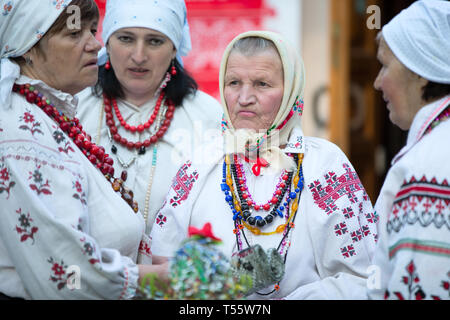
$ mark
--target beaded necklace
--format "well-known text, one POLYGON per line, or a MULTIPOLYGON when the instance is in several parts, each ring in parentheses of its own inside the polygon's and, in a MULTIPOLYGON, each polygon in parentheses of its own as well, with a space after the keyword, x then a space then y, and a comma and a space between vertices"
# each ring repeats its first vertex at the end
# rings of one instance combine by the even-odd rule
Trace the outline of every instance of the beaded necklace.
POLYGON ((138 210, 138 203, 132 199, 134 195, 132 191, 124 186, 127 176, 126 171, 122 172, 121 179, 114 178, 114 160, 107 154, 102 146, 98 146, 91 141, 91 137, 84 131, 82 126, 77 118, 70 119, 61 112, 47 99, 32 86, 29 84, 20 85, 14 84, 12 91, 24 96, 29 103, 35 104, 47 114, 52 119, 58 124, 61 130, 67 134, 87 158, 94 165, 100 170, 112 187, 115 192, 120 192, 121 196, 137 214, 138 210))
POLYGON ((154 135, 142 142, 135 142, 129 141, 118 133, 118 128, 114 120, 114 116, 112 110, 114 109, 120 124, 126 130, 133 132, 142 132, 146 129, 150 128, 157 116, 164 97, 164 91, 161 91, 153 113, 149 120, 145 124, 141 124, 137 126, 131 126, 125 122, 119 110, 115 99, 110 99, 104 94, 104 102, 106 117, 106 123, 112 136, 113 140, 131 150, 134 149, 140 150, 138 154, 145 154, 147 148, 156 143, 165 133, 167 131, 174 116, 175 106, 173 102, 169 100, 166 101, 167 105, 167 109, 165 114, 165 118, 161 126, 154 135))
MULTIPOLYGON (((245 200, 242 196, 242 192, 238 187, 240 184, 236 178, 233 185, 232 173, 233 171, 229 156, 225 157, 223 169, 223 177, 221 187, 225 195, 225 199, 229 205, 233 213, 233 217, 235 228, 233 231, 236 236, 237 247, 240 252, 243 248, 241 235, 249 248, 250 244, 243 229, 246 228, 252 233, 256 235, 270 235, 278 233, 283 233, 282 238, 276 249, 282 256, 284 253, 284 262, 286 262, 289 247, 288 238, 291 233, 291 229, 295 227, 294 223, 298 210, 299 203, 304 184, 303 170, 302 169, 303 154, 298 155, 294 154, 293 156, 298 165, 297 170, 297 175, 293 178, 293 172, 287 173, 288 177, 284 180, 286 185, 283 196, 280 194, 277 203, 284 201, 283 206, 286 211, 285 215, 281 212, 273 213, 274 209, 265 219, 259 216, 255 217, 257 227, 249 225, 251 220, 251 213, 245 200), (276 216, 285 217, 287 222, 280 225, 272 232, 264 233, 258 227, 262 227, 272 222, 276 216), (291 187, 296 191, 291 192, 291 187), (238 191, 236 196, 235 187, 238 191), (284 199, 284 194, 288 195, 284 199)), ((272 291, 268 293, 256 293, 260 295, 269 295, 279 290, 279 283, 277 283, 272 291)), ((236 173, 234 177, 240 178, 236 173)), ((283 172, 282 177, 286 174, 283 172)))

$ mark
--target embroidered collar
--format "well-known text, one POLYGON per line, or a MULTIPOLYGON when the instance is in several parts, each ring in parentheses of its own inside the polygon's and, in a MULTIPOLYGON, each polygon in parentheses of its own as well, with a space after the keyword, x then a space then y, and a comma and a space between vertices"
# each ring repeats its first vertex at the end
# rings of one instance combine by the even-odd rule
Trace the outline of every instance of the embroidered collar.
POLYGON ((40 92, 46 96, 55 106, 58 106, 59 110, 63 113, 68 117, 71 118, 75 117, 76 112, 78 103, 78 98, 69 94, 56 89, 52 88, 42 81, 40 80, 32 79, 22 74, 16 81, 17 84, 22 85, 28 83, 36 88, 40 92))
POLYGON ((391 165, 395 163, 413 147, 417 143, 422 139, 431 123, 446 109, 450 102, 450 95, 447 96, 423 107, 418 111, 413 120, 412 124, 408 133, 407 143, 393 159, 391 165))

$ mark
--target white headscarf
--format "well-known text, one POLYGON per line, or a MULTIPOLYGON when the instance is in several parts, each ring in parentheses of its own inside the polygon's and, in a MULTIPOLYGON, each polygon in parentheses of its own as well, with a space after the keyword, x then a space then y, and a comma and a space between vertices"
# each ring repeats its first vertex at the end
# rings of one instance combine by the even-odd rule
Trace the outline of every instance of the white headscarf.
POLYGON ((416 2, 393 18, 388 24, 383 27, 382 34, 389 47, 398 59, 409 69, 424 78, 431 81, 444 84, 450 84, 450 2, 442 0, 424 0, 416 2))
POLYGON ((303 95, 305 83, 305 73, 303 61, 297 51, 289 41, 279 34, 273 32, 263 31, 249 31, 241 34, 234 38, 225 50, 222 60, 220 70, 219 81, 221 100, 224 113, 224 118, 222 126, 224 133, 225 153, 242 153, 249 152, 254 155, 257 150, 261 158, 269 162, 271 169, 277 170, 281 168, 288 169, 296 168, 294 162, 289 158, 285 154, 279 147, 286 144, 293 129, 296 128, 301 132, 301 117, 303 110, 303 95), (228 109, 224 96, 225 75, 229 56, 234 44, 239 40, 248 37, 258 37, 272 41, 275 45, 281 58, 284 74, 284 91, 282 101, 275 119, 268 132, 264 134, 254 132, 244 129, 236 130, 233 126, 229 116, 228 109))
MULTIPOLYGON (((177 60, 182 64, 181 56, 186 56, 191 49, 191 41, 187 16, 187 12, 184 0, 108 0, 107 2, 105 15, 103 25, 102 39, 105 45, 113 33, 122 28, 139 27, 152 29, 160 32, 166 35, 173 43, 177 51, 177 60)), ((103 48, 99 54, 98 64, 101 65, 105 64, 107 60, 107 55, 106 48, 103 48)))
POLYGON ((0 73, 0 104, 6 109, 10 107, 11 101, 11 93, 14 82, 20 75, 20 69, 18 65, 10 60, 9 58, 21 56, 30 50, 43 36, 47 32, 63 11, 68 6, 72 0, 9 0, 0 0, 0 41, 1 58, 0 73))

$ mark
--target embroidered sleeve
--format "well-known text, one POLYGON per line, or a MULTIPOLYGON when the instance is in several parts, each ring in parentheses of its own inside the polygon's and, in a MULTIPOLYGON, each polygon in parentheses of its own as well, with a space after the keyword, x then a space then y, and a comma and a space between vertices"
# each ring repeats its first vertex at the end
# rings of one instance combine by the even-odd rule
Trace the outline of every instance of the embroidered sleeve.
POLYGON ((161 256, 170 257, 179 246, 182 240, 186 239, 192 209, 190 196, 195 184, 199 177, 198 171, 194 169, 189 161, 181 166, 173 180, 172 185, 167 195, 162 207, 156 215, 155 224, 151 231, 152 245, 152 251, 154 255, 161 256))
POLYGON ((377 238, 376 231, 377 218, 369 198, 358 176, 346 157, 340 152, 327 163, 322 163, 312 171, 317 173, 304 182, 309 192, 303 193, 310 205, 307 217, 316 266, 321 280, 299 288, 286 298, 290 299, 301 299, 305 298, 322 299, 365 299, 366 278, 369 271, 370 263, 377 238))
POLYGON ((40 124, 34 114, 26 113, 18 122, 23 122, 18 129, 24 132, 20 141, 12 138, 12 123, 7 127, 3 127, 3 133, 8 133, 0 141, 0 241, 5 248, 26 291, 34 299, 107 299, 128 298, 132 296, 137 285, 138 270, 136 265, 127 257, 121 256, 117 250, 102 248, 89 234, 89 209, 87 203, 88 186, 82 167, 77 161, 76 157, 57 157, 61 153, 72 152, 69 145, 57 143, 63 139, 57 133, 52 137, 50 131, 45 129, 49 124, 40 124), (38 135, 42 135, 42 140, 33 139, 38 135), (62 146, 63 150, 58 150, 58 146, 62 146))
POLYGON ((438 300, 450 298, 449 290, 450 276, 450 188, 447 179, 424 175, 416 177, 413 175, 404 180, 394 199, 391 211, 387 219, 386 227, 386 245, 384 249, 387 265, 383 270, 391 270, 384 282, 386 286, 383 293, 385 299, 415 300, 430 299, 438 300))

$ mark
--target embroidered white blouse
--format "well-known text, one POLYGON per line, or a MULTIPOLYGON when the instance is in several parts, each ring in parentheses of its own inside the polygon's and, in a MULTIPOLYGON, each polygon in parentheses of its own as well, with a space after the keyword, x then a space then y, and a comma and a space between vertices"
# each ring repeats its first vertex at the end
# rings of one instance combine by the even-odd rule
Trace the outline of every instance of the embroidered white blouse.
MULTIPOLYGON (((214 98, 199 90, 193 95, 186 97, 182 105, 175 108, 174 116, 168 130, 156 145, 156 150, 152 144, 143 155, 139 155, 137 150, 130 150, 110 138, 109 129, 106 124, 103 100, 92 94, 91 88, 87 88, 76 96, 80 99, 77 115, 86 131, 92 136, 92 140, 104 146, 106 150, 115 161, 114 166, 117 176, 125 169, 128 175, 127 184, 134 192, 134 197, 138 202, 140 210, 147 219, 147 233, 150 233, 156 214, 162 205, 178 168, 183 162, 184 157, 192 158, 196 157, 203 158, 206 151, 202 148, 204 144, 220 134, 220 125, 222 114, 220 105, 214 98), (110 151, 113 145, 118 149, 116 154, 110 151)), ((142 124, 148 121, 154 110, 156 97, 139 107, 122 100, 117 101, 119 108, 124 120, 132 126, 142 124)), ((144 141, 152 136, 156 130, 157 117, 155 122, 150 128, 150 133, 146 130, 141 133, 132 133, 119 127, 119 134, 131 142, 144 141)), ((115 121, 118 125, 118 120, 114 114, 115 121)), ((165 112, 163 107, 160 112, 165 112)))
MULTIPOLYGON (((282 255, 288 250, 284 279, 280 283, 278 291, 266 296, 254 294, 248 298, 255 299, 360 299, 366 297, 366 277, 376 240, 376 220, 371 203, 358 177, 349 161, 339 148, 330 142, 317 138, 304 138, 299 130, 292 133, 285 152, 305 152, 303 163, 304 189, 301 195, 298 212, 290 235, 287 241, 280 246, 282 255)), ((221 189, 223 174, 223 156, 213 166, 196 166, 188 162, 179 169, 167 198, 165 204, 158 214, 151 234, 153 254, 159 256, 171 256, 185 238, 190 225, 200 228, 207 222, 211 222, 213 233, 223 241, 219 247, 229 258, 237 249, 236 236, 233 215, 221 189)), ((250 166, 245 163, 244 168, 247 184, 254 201, 261 204, 270 199, 281 174, 266 173, 259 176, 252 175, 250 166)), ((247 229, 243 229, 250 245, 259 244, 265 249, 276 248, 280 243, 283 234, 259 236, 251 234, 247 229)), ((284 218, 276 217, 272 224, 262 228, 261 232, 271 232, 280 224, 286 223, 284 218)), ((264 294, 273 290, 273 286, 260 291, 264 294)), ((248 247, 242 239, 243 247, 248 247)))
POLYGON ((406 145, 393 160, 393 164, 389 171, 374 208, 380 217, 378 229, 380 237, 373 263, 376 268, 371 276, 371 285, 368 292, 370 297, 376 299, 450 299, 450 185, 450 120, 444 121, 437 125, 431 132, 427 133, 427 129, 437 116, 450 105, 450 95, 420 109, 414 119, 409 132, 406 145))
MULTIPOLYGON (((148 244, 144 235, 145 225, 141 214, 135 214, 99 171, 94 167, 65 133, 36 105, 28 103, 23 96, 13 93, 11 109, 0 108, 0 292, 9 296, 31 299, 125 299, 133 297, 137 286, 138 270, 136 263, 140 242, 148 244)), ((74 117, 76 108, 76 99, 70 95, 50 88, 42 82, 21 76, 16 83, 22 84, 29 83, 46 96, 61 111, 69 117, 74 117)))

